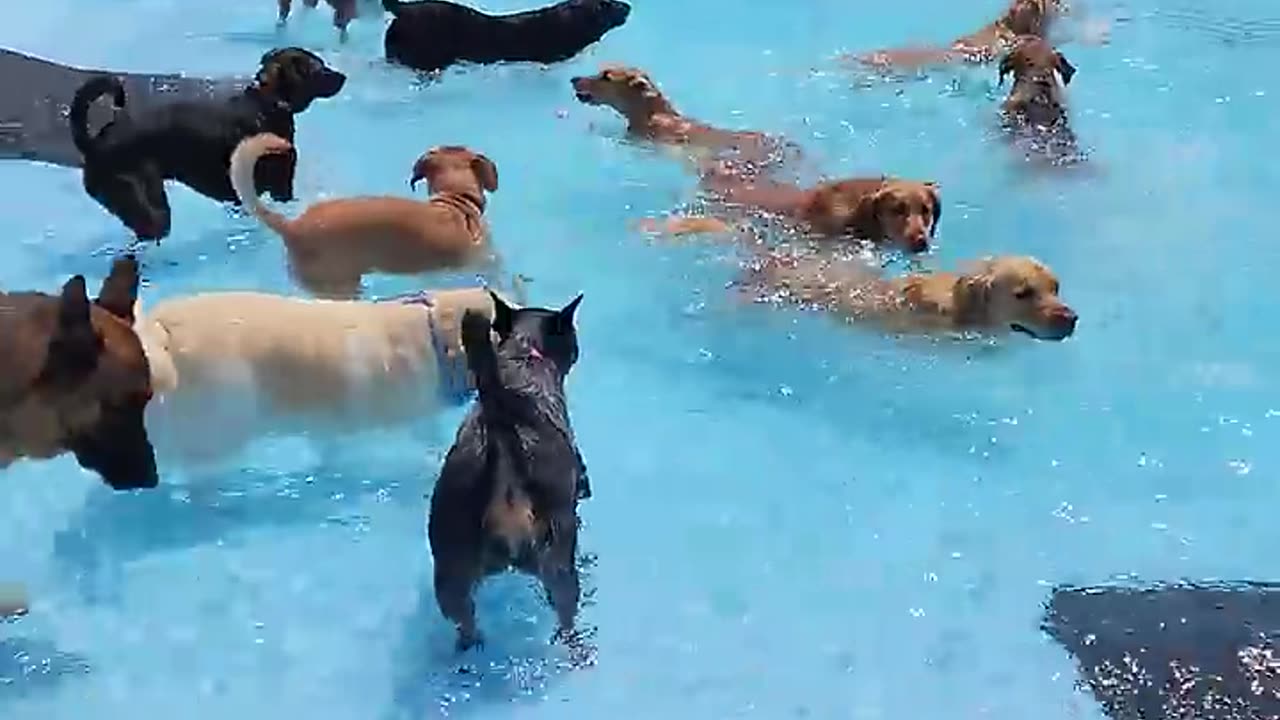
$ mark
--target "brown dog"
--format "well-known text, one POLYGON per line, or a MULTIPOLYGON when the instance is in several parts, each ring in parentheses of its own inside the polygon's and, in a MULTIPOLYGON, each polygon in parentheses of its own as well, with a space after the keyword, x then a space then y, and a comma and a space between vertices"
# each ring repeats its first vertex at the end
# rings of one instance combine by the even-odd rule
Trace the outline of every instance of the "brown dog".
POLYGON ((359 197, 317 202, 293 220, 266 207, 252 190, 253 170, 258 158, 265 154, 288 152, 290 144, 275 135, 263 134, 244 140, 232 155, 230 175, 244 205, 284 240, 289 253, 291 266, 300 283, 317 296, 349 299, 357 296, 364 273, 376 271, 398 274, 416 274, 434 270, 460 268, 492 260, 488 228, 483 216, 486 205, 485 193, 498 190, 497 168, 489 158, 460 146, 435 147, 416 161, 410 186, 425 178, 432 198, 425 202, 396 197, 359 197))
POLYGON ((119 491, 154 487, 159 483, 154 453, 144 426, 144 412, 151 395, 150 369, 141 343, 132 326, 139 279, 136 261, 129 257, 115 262, 96 302, 88 300, 84 276, 76 275, 64 285, 60 297, 34 292, 0 294, 0 469, 19 458, 51 458, 71 451, 83 468, 97 472, 107 484, 119 491))
POLYGON ((826 310, 852 321, 873 322, 890 331, 908 333, 973 330, 992 334, 1014 330, 1042 340, 1061 340, 1073 334, 1078 315, 1058 298, 1059 281, 1048 267, 1031 257, 1007 256, 986 259, 962 273, 913 274, 890 280, 881 279, 863 262, 855 258, 842 258, 823 253, 806 255, 767 255, 752 269, 746 286, 762 297, 777 298, 826 310))
POLYGON ((1010 73, 1014 79, 1009 95, 1002 104, 1003 121, 1006 129, 1029 150, 1055 161, 1078 158, 1080 154, 1074 133, 1070 128, 1065 99, 1064 87, 1071 82, 1076 70, 1066 57, 1041 38, 1024 35, 1000 61, 998 78, 1001 85, 1010 73))
POLYGON ((954 40, 948 48, 903 48, 878 51, 857 57, 861 63, 882 69, 920 67, 958 62, 977 63, 988 63, 1013 44, 1017 37, 1023 35, 1046 36, 1052 19, 1065 10, 1063 0, 1013 0, 1000 18, 977 31, 954 40))
MULTIPOLYGON (((849 236, 879 244, 889 244, 910 252, 922 252, 928 249, 930 239, 934 236, 941 214, 940 195, 936 184, 885 177, 847 179, 823 183, 808 189, 768 179, 761 179, 735 171, 727 164, 722 163, 705 171, 702 182, 704 188, 725 202, 791 218, 803 222, 818 234, 829 237, 849 236)), ((684 230, 678 222, 671 225, 675 230, 684 230)), ((690 218, 689 223, 700 219, 690 218)))
POLYGON ((782 141, 759 132, 723 130, 683 116, 662 93, 648 75, 640 69, 620 66, 607 66, 595 75, 572 77, 571 83, 579 101, 589 105, 605 105, 614 109, 628 121, 628 133, 635 137, 658 143, 717 153, 732 150, 740 159, 757 163, 766 163, 778 158, 785 145, 782 141))

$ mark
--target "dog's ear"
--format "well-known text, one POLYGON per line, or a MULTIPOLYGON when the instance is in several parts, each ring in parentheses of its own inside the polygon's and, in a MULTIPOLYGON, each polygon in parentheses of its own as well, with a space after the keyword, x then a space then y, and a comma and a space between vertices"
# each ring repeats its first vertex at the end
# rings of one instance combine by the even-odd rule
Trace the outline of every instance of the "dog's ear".
POLYGON ((556 318, 557 328, 562 332, 573 328, 574 322, 574 317, 577 309, 584 297, 581 292, 568 304, 563 308, 557 312, 556 318))
POLYGON ((923 183, 930 196, 932 205, 932 221, 930 227, 930 237, 934 237, 942 212, 942 206, 940 198, 940 189, 937 183, 930 181, 923 183))
POLYGON ((489 292, 494 308, 493 328, 500 338, 504 340, 511 334, 514 324, 514 315, 515 311, 498 294, 491 290, 489 292))
POLYGON ((137 260, 132 254, 114 260, 110 273, 104 281, 95 304, 131 325, 135 318, 134 310, 137 299, 139 284, 139 269, 137 260))
POLYGON ((1069 85, 1076 72, 1076 68, 1072 65, 1060 51, 1054 51, 1058 71, 1062 77, 1064 85, 1069 85))
POLYGON ((498 172, 495 163, 485 155, 480 153, 475 153, 471 161, 472 170, 484 189, 489 192, 495 192, 498 188, 498 172))
POLYGON ((57 323, 49 341, 45 366, 40 380, 56 384, 77 381, 95 369, 103 343, 92 326, 90 301, 87 295, 85 278, 81 275, 75 275, 64 285, 59 299, 57 323))
POLYGON ((994 282, 991 261, 983 261, 969 273, 962 275, 957 281, 953 291, 953 301, 956 320, 960 325, 983 325, 989 316, 991 292, 994 282))

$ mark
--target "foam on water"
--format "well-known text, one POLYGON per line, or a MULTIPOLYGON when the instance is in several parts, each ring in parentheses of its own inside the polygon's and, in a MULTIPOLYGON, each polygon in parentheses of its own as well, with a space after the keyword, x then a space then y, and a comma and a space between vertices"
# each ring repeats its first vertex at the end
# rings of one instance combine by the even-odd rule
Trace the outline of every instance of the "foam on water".
MULTIPOLYGON (((1273 375, 1280 343, 1272 334, 1276 165, 1271 159, 1280 94, 1269 73, 1280 44, 1276 10, 1265 0, 1142 0, 1090 9, 1116 19, 1108 47, 1063 46, 1079 72, 1069 91, 1075 129, 1099 171, 1085 180, 1028 176, 994 137, 995 69, 860 88, 829 59, 838 52, 956 36, 994 18, 1001 1, 920 0, 912 4, 639 0, 630 22, 581 59, 554 68, 504 67, 456 71, 434 86, 381 62, 381 23, 361 20, 341 48, 324 13, 298 13, 280 39, 269 0, 219 2, 46 0, 7 14, 2 43, 77 64, 143 71, 249 73, 264 50, 284 41, 316 48, 351 77, 341 97, 318 103, 299 120, 301 200, 353 193, 404 192, 412 160, 431 144, 468 143, 496 160, 502 180, 488 214, 509 268, 532 276, 532 301, 555 305, 582 291, 582 360, 570 381, 571 408, 596 495, 583 506, 590 598, 583 621, 597 630, 598 667, 564 671, 548 612, 519 578, 491 583, 480 595, 489 648, 460 669, 430 594, 423 500, 461 413, 446 414, 435 433, 367 438, 309 456, 292 441, 265 445, 216 483, 195 485, 173 476, 156 492, 114 497, 68 459, 8 469, 0 499, 0 577, 29 583, 33 614, 0 630, 0 716, 13 720, 129 717, 383 719, 435 717, 1093 718, 1066 654, 1036 629, 1049 583, 1092 583, 1125 573, 1148 579, 1280 577, 1270 538, 1280 412, 1273 375), (1065 344, 896 342, 821 318, 735 303, 723 287, 734 275, 733 253, 717 245, 650 242, 627 228, 693 198, 693 181, 665 156, 621 140, 621 121, 575 102, 567 81, 606 59, 645 66, 684 112, 715 122, 784 133, 802 142, 820 173, 885 172, 940 181, 945 201, 938 266, 995 253, 1032 254, 1053 265, 1082 324, 1065 344)), ((0 253, 0 287, 51 289, 75 271, 98 279, 126 237, 65 168, 0 164, 0 214, 9 232, 0 253)), ((279 242, 248 220, 173 186, 174 235, 145 254, 145 301, 224 287, 292 292, 279 242)), ((413 290, 412 280, 375 278, 372 293, 413 290)))

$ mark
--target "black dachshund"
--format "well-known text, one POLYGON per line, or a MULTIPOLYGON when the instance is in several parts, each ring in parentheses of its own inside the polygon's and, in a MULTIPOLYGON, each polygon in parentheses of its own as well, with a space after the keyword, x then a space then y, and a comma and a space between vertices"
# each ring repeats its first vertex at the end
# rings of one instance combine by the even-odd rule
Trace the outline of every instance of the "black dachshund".
MULTIPOLYGON (((241 140, 266 131, 292 141, 295 134, 294 116, 306 110, 314 99, 334 97, 345 84, 346 76, 326 66, 321 58, 301 48, 284 48, 264 54, 256 80, 240 94, 224 100, 182 101, 161 105, 134 116, 126 108, 125 85, 117 78, 103 74, 88 81, 74 95, 69 116, 72 139, 84 158, 83 180, 86 191, 142 239, 158 240, 169 235, 171 215, 163 181, 176 179, 209 198, 225 202, 239 202, 228 177, 230 155, 241 140), (102 95, 112 96, 116 117, 93 136, 88 128, 88 111, 93 102, 102 95)), ((296 155, 292 150, 259 164, 255 179, 259 191, 266 190, 279 202, 292 200, 296 155)))
POLYGON ((435 593, 441 612, 457 626, 459 651, 479 645, 483 639, 476 626, 473 590, 484 577, 513 568, 540 579, 560 622, 557 636, 575 649, 581 649, 574 628, 581 593, 577 566, 578 500, 591 496, 585 468, 574 441, 563 384, 579 354, 574 319, 581 295, 560 311, 535 308, 512 309, 494 294, 495 315, 492 324, 482 315, 468 310, 462 321, 462 338, 468 366, 475 379, 479 400, 465 419, 448 454, 431 499, 428 533, 433 556, 435 593), (496 351, 491 340, 491 328, 501 339, 496 351))
POLYGON ((630 13, 630 5, 619 0, 566 0, 544 8, 501 16, 489 15, 459 4, 438 0, 405 3, 398 0, 383 0, 384 7, 395 16, 385 34, 385 52, 388 59, 422 71, 436 71, 460 62, 493 63, 508 61, 550 63, 568 60, 602 38, 607 32, 624 24, 630 13))

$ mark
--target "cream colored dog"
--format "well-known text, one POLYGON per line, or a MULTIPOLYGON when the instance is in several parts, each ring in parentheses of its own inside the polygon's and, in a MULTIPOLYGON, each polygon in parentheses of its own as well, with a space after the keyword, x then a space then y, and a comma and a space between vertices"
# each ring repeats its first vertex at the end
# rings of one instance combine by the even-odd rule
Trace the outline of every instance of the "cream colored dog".
POLYGON ((446 405, 459 404, 472 387, 461 346, 460 322, 467 309, 493 317, 493 299, 486 288, 468 288, 424 293, 380 302, 312 300, 249 292, 210 293, 169 300, 138 316, 136 327, 151 368, 155 395, 148 408, 147 421, 161 462, 207 463, 225 459, 257 438, 269 435, 348 434, 397 426, 431 415, 446 405))

